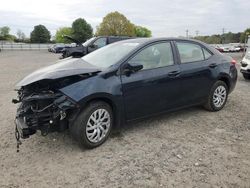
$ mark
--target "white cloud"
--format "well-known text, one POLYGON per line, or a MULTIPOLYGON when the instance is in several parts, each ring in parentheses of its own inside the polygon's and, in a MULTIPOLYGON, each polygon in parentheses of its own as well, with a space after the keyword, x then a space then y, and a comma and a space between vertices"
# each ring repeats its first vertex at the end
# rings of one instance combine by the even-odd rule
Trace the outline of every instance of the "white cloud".
POLYGON ((223 27, 226 31, 239 32, 250 26, 249 18, 250 1, 246 0, 199 0, 177 0, 173 1, 161 0, 93 0, 71 0, 67 1, 57 0, 45 0, 41 1, 27 0, 9 0, 1 2, 0 11, 0 27, 6 25, 10 26, 14 35, 17 29, 23 30, 28 35, 36 24, 43 24, 54 34, 57 28, 64 26, 70 26, 73 21, 77 18, 82 17, 95 28, 106 14, 112 11, 118 11, 122 13, 135 24, 149 27, 153 32, 153 36, 174 36, 185 35, 185 30, 189 28, 190 34, 194 35, 196 30, 203 34, 221 33, 223 27))

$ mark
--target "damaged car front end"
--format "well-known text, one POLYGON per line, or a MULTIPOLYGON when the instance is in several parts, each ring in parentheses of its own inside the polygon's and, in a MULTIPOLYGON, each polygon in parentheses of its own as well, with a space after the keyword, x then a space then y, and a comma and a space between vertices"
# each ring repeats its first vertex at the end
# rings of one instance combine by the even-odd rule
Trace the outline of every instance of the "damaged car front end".
POLYGON ((18 130, 20 134, 21 138, 27 138, 38 130, 40 130, 42 135, 46 135, 49 133, 47 132, 64 130, 67 125, 67 121, 65 119, 70 110, 75 109, 77 106, 75 102, 71 100, 66 96, 55 90, 46 90, 40 89, 34 90, 33 88, 25 87, 18 90, 18 99, 12 101, 15 103, 20 103, 17 110, 16 120, 15 120, 18 130))
POLYGON ((40 131, 42 136, 46 136, 49 132, 61 132, 68 128, 70 122, 74 120, 75 116, 80 108, 77 102, 72 99, 61 91, 60 90, 65 87, 95 75, 95 74, 100 71, 93 67, 91 67, 80 59, 72 59, 41 69, 29 75, 17 84, 17 99, 13 99, 12 102, 18 105, 15 121, 16 128, 15 133, 17 141, 17 149, 21 143, 20 138, 25 139, 36 133, 38 131, 40 131))

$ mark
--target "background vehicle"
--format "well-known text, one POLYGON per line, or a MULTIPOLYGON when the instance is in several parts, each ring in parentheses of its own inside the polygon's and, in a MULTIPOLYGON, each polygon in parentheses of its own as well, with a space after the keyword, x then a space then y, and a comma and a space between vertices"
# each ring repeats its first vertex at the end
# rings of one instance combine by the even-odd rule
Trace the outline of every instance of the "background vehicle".
POLYGON ((57 53, 61 53, 66 49, 72 47, 70 45, 66 45, 66 44, 61 43, 59 44, 55 44, 52 49, 52 52, 57 53))
POLYGON ((80 59, 67 59, 61 62, 34 72, 18 83, 18 99, 12 102, 21 104, 17 110, 16 123, 16 133, 23 138, 27 138, 39 130, 45 135, 52 131, 60 131, 69 128, 74 138, 84 147, 93 148, 102 144, 108 137, 112 128, 117 127, 125 123, 165 112, 173 111, 195 105, 202 105, 210 111, 217 111, 222 109, 226 103, 228 95, 234 89, 237 78, 236 62, 231 58, 220 53, 215 49, 203 43, 193 40, 188 40, 173 38, 147 39, 143 38, 122 41, 107 46, 87 55, 80 59))
POLYGON ((52 52, 55 45, 55 44, 51 45, 50 45, 48 49, 48 52, 52 52))
POLYGON ((236 44, 232 43, 230 44, 229 45, 229 51, 232 52, 240 52, 241 48, 240 49, 239 44, 236 44))
POLYGON ((104 36, 94 37, 88 40, 84 43, 83 44, 76 40, 68 36, 65 36, 66 38, 71 40, 76 43, 76 47, 68 48, 63 50, 62 58, 71 57, 69 56, 76 57, 81 57, 98 49, 112 43, 117 42, 122 40, 131 39, 131 37, 121 36, 104 36))
POLYGON ((74 43, 69 44, 57 43, 59 44, 54 44, 49 47, 48 50, 50 52, 57 53, 61 53, 66 49, 71 47, 75 47, 77 45, 74 43))
POLYGON ((245 55, 242 61, 241 62, 241 68, 240 72, 242 73, 244 78, 246 79, 250 79, 250 37, 249 35, 247 42, 247 46, 249 47, 247 47, 245 55))
POLYGON ((216 45, 215 48, 216 49, 220 52, 224 52, 222 48, 220 47, 222 46, 216 45))
POLYGON ((232 52, 238 52, 243 51, 243 50, 242 46, 238 44, 233 44, 233 43, 231 44, 220 44, 210 45, 212 46, 219 51, 223 53, 232 52))
POLYGON ((244 78, 246 79, 250 79, 250 51, 247 51, 242 61, 241 62, 241 68, 240 72, 242 73, 244 78))
POLYGON ((221 51, 225 53, 230 52, 230 49, 231 47, 227 45, 222 45, 220 48, 223 50, 221 51))

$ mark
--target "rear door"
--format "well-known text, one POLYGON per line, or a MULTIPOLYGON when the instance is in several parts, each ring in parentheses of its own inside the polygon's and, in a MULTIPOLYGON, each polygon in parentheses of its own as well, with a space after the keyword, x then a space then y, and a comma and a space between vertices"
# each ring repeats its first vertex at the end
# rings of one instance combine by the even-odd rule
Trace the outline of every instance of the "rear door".
POLYGON ((212 53, 207 49, 199 44, 194 42, 188 41, 176 41, 175 45, 176 45, 178 55, 179 59, 180 67, 181 74, 180 75, 182 92, 182 96, 180 99, 184 105, 189 105, 203 101, 208 95, 211 87, 214 81, 212 75, 216 68, 217 64, 210 61, 211 56, 212 58, 212 53))
POLYGON ((180 84, 178 76, 180 74, 179 65, 175 63, 174 58, 172 51, 172 46, 170 42, 161 42, 152 44, 144 48, 130 59, 127 63, 132 64, 143 64, 143 69, 128 76, 124 75, 121 76, 122 84, 122 88, 125 107, 126 115, 126 119, 129 120, 135 119, 168 110, 176 107, 180 105, 179 102, 178 97, 180 94, 180 84))

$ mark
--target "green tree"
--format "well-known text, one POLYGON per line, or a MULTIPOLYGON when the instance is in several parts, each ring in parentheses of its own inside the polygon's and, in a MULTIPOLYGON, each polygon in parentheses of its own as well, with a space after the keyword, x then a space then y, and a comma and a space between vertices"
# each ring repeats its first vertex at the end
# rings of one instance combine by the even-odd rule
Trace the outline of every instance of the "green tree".
POLYGON ((206 43, 211 44, 220 44, 221 43, 221 39, 220 35, 213 35, 208 37, 207 37, 205 41, 206 43))
POLYGON ((6 26, 2 27, 0 29, 0 36, 3 37, 8 37, 10 30, 10 28, 6 26))
POLYGON ((2 27, 0 29, 0 40, 7 40, 12 41, 16 40, 16 37, 15 36, 10 34, 10 28, 6 26, 2 27))
POLYGON ((51 35, 48 29, 43 25, 39 25, 35 26, 33 31, 31 32, 30 37, 30 41, 33 43, 45 43, 50 41, 51 35))
POLYGON ((99 36, 103 35, 110 36, 136 36, 135 31, 134 25, 122 14, 116 11, 117 12, 112 12, 108 14, 104 17, 102 22, 97 28, 97 30, 96 35, 99 36))
POLYGON ((245 43, 245 41, 247 38, 247 36, 250 36, 250 28, 247 28, 242 34, 241 32, 240 41, 241 43, 245 43))
POLYGON ((64 35, 70 36, 72 35, 72 31, 71 27, 62 27, 60 28, 56 31, 55 40, 57 43, 69 43, 73 42, 67 39, 63 37, 66 36, 64 35))
POLYGON ((85 19, 81 18, 79 18, 75 20, 72 24, 72 34, 73 38, 81 42, 85 42, 85 41, 93 36, 93 30, 90 24, 85 21, 85 19))
POLYGON ((137 37, 151 37, 152 36, 152 32, 148 29, 145 27, 139 26, 135 26, 135 33, 137 37))

